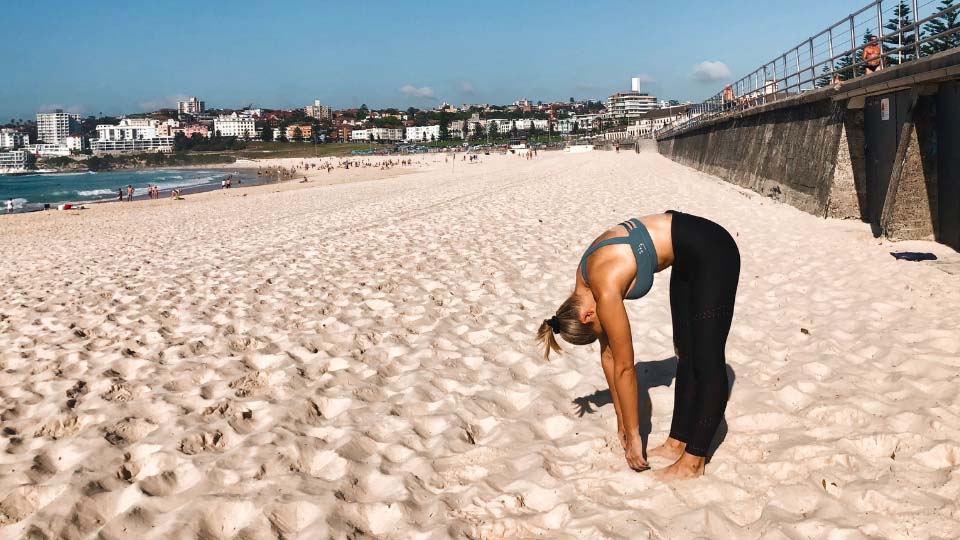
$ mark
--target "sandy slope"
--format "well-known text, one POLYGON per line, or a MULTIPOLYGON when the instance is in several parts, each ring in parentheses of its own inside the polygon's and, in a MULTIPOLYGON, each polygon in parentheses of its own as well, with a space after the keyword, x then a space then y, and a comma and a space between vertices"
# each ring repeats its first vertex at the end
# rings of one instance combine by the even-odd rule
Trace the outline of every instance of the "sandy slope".
MULTIPOLYGON (((533 162, 510 157, 362 183, 274 192, 265 188, 214 193, 178 204, 154 204, 81 213, 0 218, 0 538, 691 538, 953 538, 960 530, 959 278, 927 263, 896 262, 862 223, 824 221, 740 190, 651 154, 544 154, 533 162), (571 288, 575 265, 585 245, 603 229, 624 218, 668 208, 699 213, 728 226, 741 246, 744 272, 727 358, 735 378, 727 414, 729 429, 704 479, 669 486, 627 469, 617 442, 614 417, 595 348, 580 348, 546 365, 532 343, 532 333, 571 288)), ((650 442, 662 442, 670 423, 673 366, 666 272, 646 299, 629 304, 650 442)), ((951 253, 928 242, 919 248, 951 253)))

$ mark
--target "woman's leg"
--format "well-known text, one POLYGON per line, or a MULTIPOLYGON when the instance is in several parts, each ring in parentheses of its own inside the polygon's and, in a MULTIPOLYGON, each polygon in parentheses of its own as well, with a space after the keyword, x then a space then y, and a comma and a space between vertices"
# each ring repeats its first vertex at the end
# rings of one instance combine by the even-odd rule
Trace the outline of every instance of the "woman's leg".
POLYGON ((692 362, 696 380, 696 402, 694 406, 694 421, 690 437, 687 441, 686 452, 692 455, 705 458, 710 445, 723 418, 728 396, 728 382, 725 355, 725 345, 732 321, 733 305, 732 300, 729 304, 718 305, 695 313, 691 328, 691 337, 698 345, 692 362))
POLYGON ((681 355, 693 371, 695 400, 692 408, 693 422, 687 437, 684 453, 673 466, 663 471, 662 476, 667 479, 702 475, 706 456, 711 442, 723 418, 728 395, 728 386, 725 357, 725 344, 732 320, 740 267, 739 251, 730 235, 718 225, 701 218, 694 218, 688 222, 691 234, 685 235, 689 242, 686 249, 696 253, 690 272, 689 303, 689 325, 684 328, 685 342, 692 344, 689 354, 681 350, 681 355))
MULTIPOLYGON (((693 344, 690 338, 690 285, 682 262, 678 260, 671 271, 670 292, 670 300, 674 347, 677 358, 676 374, 674 384, 675 394, 673 414, 669 438, 662 445, 648 452, 648 457, 661 457, 673 461, 681 456, 692 432, 695 420, 696 388, 695 374, 691 360, 693 352, 693 344)), ((674 223, 674 228, 683 227, 679 221, 674 223)))
POLYGON ((670 438, 683 443, 688 443, 695 420, 695 407, 697 395, 697 385, 696 376, 692 360, 693 344, 690 339, 690 290, 689 283, 681 277, 675 274, 671 276, 670 297, 674 343, 678 361, 675 380, 675 392, 674 409, 670 433, 670 438))

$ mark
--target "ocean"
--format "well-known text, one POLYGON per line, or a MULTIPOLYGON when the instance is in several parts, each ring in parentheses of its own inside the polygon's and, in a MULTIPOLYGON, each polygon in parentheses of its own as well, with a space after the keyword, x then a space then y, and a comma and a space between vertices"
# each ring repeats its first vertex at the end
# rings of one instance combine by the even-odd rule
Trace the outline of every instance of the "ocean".
POLYGON ((97 172, 86 172, 13 176, 0 175, 0 212, 6 212, 7 201, 12 199, 15 213, 42 209, 46 203, 53 207, 61 203, 82 203, 118 200, 118 189, 131 185, 135 188, 135 198, 146 197, 145 189, 148 184, 159 186, 162 198, 175 188, 185 188, 185 192, 219 188, 222 179, 232 174, 234 178, 232 183, 236 188, 239 179, 245 184, 259 183, 257 176, 228 170, 170 169, 97 172))

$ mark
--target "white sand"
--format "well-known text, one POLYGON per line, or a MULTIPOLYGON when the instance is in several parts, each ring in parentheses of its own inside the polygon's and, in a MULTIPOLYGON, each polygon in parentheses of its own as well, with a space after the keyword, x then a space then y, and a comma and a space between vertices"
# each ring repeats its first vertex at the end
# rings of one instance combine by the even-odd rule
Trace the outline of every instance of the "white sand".
MULTIPOLYGON (((650 154, 542 154, 535 160, 484 156, 484 164, 447 166, 390 179, 326 187, 232 190, 172 202, 117 204, 78 213, 3 217, 0 225, 0 539, 387 538, 751 538, 778 539, 955 538, 960 530, 960 380, 960 278, 933 264, 894 261, 889 243, 871 238, 866 224, 820 220, 650 154), (669 208, 706 215, 734 232, 743 256, 740 295, 726 355, 736 378, 727 412, 729 431, 702 479, 670 485, 628 470, 616 439, 614 410, 602 393, 579 415, 574 400, 606 390, 595 347, 582 347, 546 365, 531 336, 569 291, 581 252, 596 235, 621 219, 669 208)), ((666 271, 645 300, 629 303, 642 393, 652 405, 650 444, 666 438, 672 407, 672 344, 666 271)), ((908 248, 957 255, 933 243, 911 243, 908 248)))

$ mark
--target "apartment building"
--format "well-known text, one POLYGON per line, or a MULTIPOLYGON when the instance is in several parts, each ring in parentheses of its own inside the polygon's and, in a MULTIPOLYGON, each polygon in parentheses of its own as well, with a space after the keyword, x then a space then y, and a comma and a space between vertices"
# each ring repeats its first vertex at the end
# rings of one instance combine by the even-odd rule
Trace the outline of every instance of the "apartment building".
POLYGON ((64 144, 67 137, 70 133, 79 131, 80 127, 80 116, 76 114, 65 113, 59 109, 51 113, 37 113, 37 122, 38 142, 57 145, 64 144))
POLYGON ((231 115, 222 115, 214 120, 214 133, 224 137, 252 138, 256 136, 255 122, 253 118, 232 113, 231 115))
POLYGON ((178 101, 178 105, 177 109, 179 114, 186 114, 195 115, 204 112, 205 108, 205 102, 197 99, 196 97, 190 97, 186 100, 182 101, 178 101))

